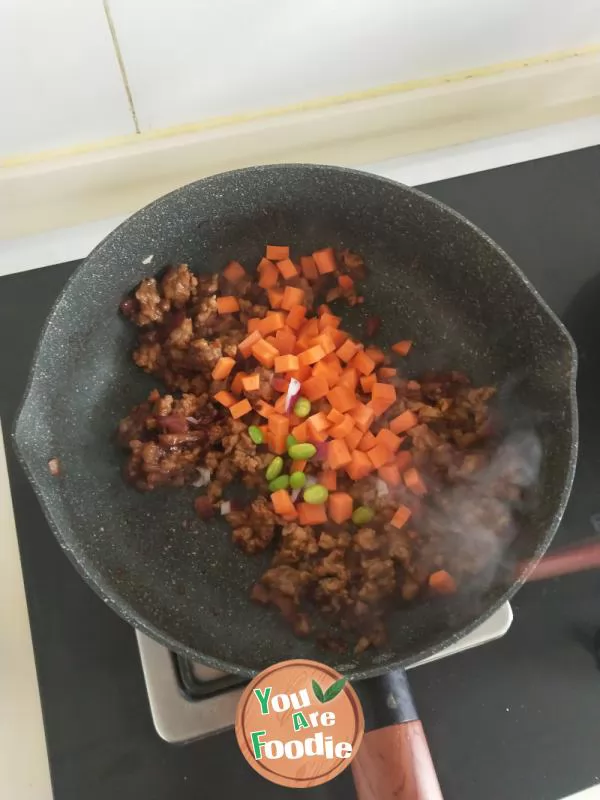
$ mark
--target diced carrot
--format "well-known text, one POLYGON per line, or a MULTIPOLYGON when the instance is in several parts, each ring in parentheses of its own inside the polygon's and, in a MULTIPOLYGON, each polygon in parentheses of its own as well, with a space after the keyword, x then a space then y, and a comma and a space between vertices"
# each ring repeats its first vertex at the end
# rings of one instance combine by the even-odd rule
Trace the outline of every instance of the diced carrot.
POLYGON ((257 271, 260 275, 266 268, 267 270, 269 266, 275 266, 273 262, 268 259, 264 257, 262 257, 257 267, 257 271))
POLYGON ((317 504, 299 503, 297 507, 298 519, 300 525, 305 525, 310 526, 324 524, 327 522, 327 515, 326 508, 324 504, 319 505, 317 504))
POLYGON ((320 274, 325 274, 335 272, 337 268, 337 264, 334 251, 332 247, 328 247, 314 252, 312 254, 318 270, 320 274))
POLYGON ((418 470, 414 467, 411 467, 404 472, 403 477, 405 484, 410 491, 419 496, 421 496, 427 493, 427 488, 418 470))
POLYGON ((233 296, 223 296, 216 299, 217 310, 218 314, 234 313, 240 310, 239 302, 237 298, 233 296))
POLYGON ((240 280, 246 276, 246 272, 243 266, 239 262, 235 261, 231 261, 225 268, 223 272, 224 277, 231 283, 236 283, 240 280))
POLYGON ((268 421, 268 428, 279 434, 282 433, 287 436, 289 432, 289 420, 288 416, 277 414, 276 413, 269 416, 268 421))
POLYGON ((319 317, 324 316, 322 315, 327 314, 331 313, 331 311, 330 307, 326 304, 320 304, 317 310, 319 317))
POLYGON ((286 393, 289 386, 290 380, 289 376, 277 375, 271 379, 271 385, 274 390, 282 393, 286 393))
MULTIPOLYGON (((297 472, 295 471, 303 472, 307 464, 307 460, 293 460, 290 469, 290 473, 297 472)), ((292 434, 293 436, 293 431, 292 434)))
POLYGON ((332 353, 326 356, 323 360, 323 362, 334 376, 338 376, 342 374, 343 368, 341 363, 336 355, 332 353))
POLYGON ((290 373, 290 377, 292 377, 302 383, 309 379, 312 374, 312 368, 308 365, 302 366, 297 370, 290 373))
POLYGON ((328 491, 332 492, 336 491, 337 485, 337 474, 335 470, 325 469, 319 474, 318 479, 319 484, 323 485, 328 491))
POLYGON ((325 379, 317 375, 312 375, 314 376, 302 383, 301 391, 302 395, 312 402, 316 401, 324 397, 329 390, 329 384, 325 379))
POLYGON ((356 449, 363 436, 363 432, 359 428, 355 426, 349 434, 345 438, 348 447, 351 452, 356 449))
POLYGON ((303 275, 309 282, 313 282, 317 280, 319 274, 317 268, 314 258, 311 256, 300 256, 300 263, 303 275))
POLYGON ((353 510, 353 498, 347 492, 335 492, 328 497, 328 510, 329 516, 336 524, 342 524, 352 516, 353 510))
POLYGON ((397 369, 388 367, 380 367, 377 372, 379 378, 384 379, 396 376, 397 374, 397 369))
POLYGON ((214 400, 222 405, 226 408, 229 408, 237 402, 237 399, 230 392, 224 391, 218 391, 214 396, 214 400))
POLYGON ((242 394, 243 388, 243 379, 248 376, 246 372, 240 371, 235 374, 235 375, 231 383, 230 388, 232 392, 236 395, 242 394))
POLYGON ((350 363, 360 373, 364 376, 371 374, 375 369, 375 362, 363 351, 358 351, 350 363))
POLYGON ((435 593, 444 595, 456 593, 457 585, 453 577, 445 570, 438 570, 429 575, 428 581, 429 586, 435 593))
POLYGON ((229 410, 233 418, 237 419, 252 411, 252 407, 250 403, 247 399, 244 399, 230 406, 229 410))
POLYGON ((338 278, 338 284, 341 289, 346 293, 353 292, 354 290, 354 281, 350 276, 346 275, 340 275, 338 278))
POLYGON ((360 480, 370 474, 374 468, 372 463, 367 454, 359 450, 356 450, 352 452, 351 462, 345 468, 347 473, 352 480, 356 481, 360 480))
POLYGON ((372 374, 368 376, 364 376, 360 378, 361 387, 365 393, 370 393, 377 380, 376 375, 372 374))
POLYGON ((261 399, 256 403, 256 410, 259 415, 268 419, 271 415, 275 413, 275 409, 274 406, 261 399))
POLYGON ((249 318, 247 324, 247 329, 249 333, 251 333, 257 330, 260 324, 261 320, 260 318, 249 318))
POLYGON ((298 305, 290 310, 286 322, 289 327, 294 331, 298 331, 304 323, 307 309, 304 305, 298 305))
POLYGON ((272 368, 274 364, 274 360, 279 354, 278 350, 268 342, 263 339, 259 339, 252 347, 251 351, 253 356, 264 366, 268 368, 272 368))
POLYGON ((330 412, 327 413, 327 418, 332 425, 336 425, 344 421, 345 415, 333 407, 330 412))
MULTIPOLYGON (((278 287, 275 287, 267 290, 267 295, 269 299, 269 304, 272 309, 280 309, 283 298, 284 290, 278 287)), ((261 323, 264 320, 260 320, 261 323)))
POLYGON ((263 337, 266 337, 270 334, 282 329, 285 325, 285 315, 281 312, 275 312, 261 319, 257 328, 263 337))
POLYGON ((412 513, 410 509, 404 505, 400 505, 392 518, 391 523, 394 527, 401 529, 408 521, 411 517, 412 513))
POLYGON ((401 476, 399 468, 395 463, 382 465, 378 470, 379 477, 391 486, 398 486, 401 482, 401 476))
POLYGON ((339 349, 349 337, 349 334, 345 331, 327 326, 329 327, 322 329, 328 332, 333 341, 336 346, 336 349, 339 349))
POLYGON ((295 518, 297 515, 297 511, 292 501, 289 493, 285 489, 281 489, 271 494, 271 500, 275 513, 281 516, 295 518))
POLYGON ((275 373, 282 373, 297 369, 299 367, 297 355, 281 355, 274 358, 274 369, 275 373))
POLYGON ((333 386, 334 386, 337 381, 337 374, 329 368, 323 359, 315 364, 313 368, 313 373, 312 377, 319 378, 327 384, 327 390, 333 386))
POLYGON ((407 450, 403 450, 397 453, 396 460, 396 464, 401 473, 405 470, 411 465, 412 461, 412 455, 410 451, 407 450))
POLYGON ((378 401, 378 402, 371 400, 366 404, 368 408, 372 409, 374 413, 376 418, 380 416, 386 412, 388 408, 387 402, 378 401))
POLYGON ((353 392, 356 391, 358 384, 358 371, 352 367, 345 368, 337 379, 337 385, 348 388, 353 392))
POLYGON ((376 410, 387 410, 396 400, 396 391, 393 385, 376 382, 371 391, 373 404, 376 410))
POLYGON ((346 413, 355 407, 358 402, 355 393, 346 387, 342 386, 336 386, 327 393, 327 398, 332 407, 335 408, 342 413, 346 413))
POLYGON ((318 323, 316 319, 310 319, 302 326, 298 333, 298 346, 307 349, 312 341, 318 334, 318 323))
POLYGON ((228 377, 235 365, 235 359, 225 356, 220 358, 219 359, 212 371, 211 375, 214 381, 221 381, 228 377))
POLYGON ((346 362, 350 362, 354 357, 360 349, 360 346, 348 338, 341 347, 337 350, 336 354, 342 361, 346 362))
POLYGON ((338 329, 341 322, 341 318, 332 314, 328 312, 324 312, 319 318, 319 329, 323 331, 328 328, 338 329))
POLYGON ((273 263, 263 258, 258 267, 260 276, 257 284, 262 288, 267 289, 273 288, 277 284, 279 277, 279 272, 273 263))
POLYGON ((334 438, 338 439, 343 438, 345 439, 351 432, 355 426, 353 418, 349 414, 344 416, 344 420, 340 423, 329 430, 329 435, 334 438))
POLYGON ((256 373, 251 374, 243 377, 241 381, 244 391, 249 392, 258 391, 260 387, 260 376, 256 373))
POLYGON ((375 437, 370 431, 366 431, 363 436, 358 446, 358 450, 366 452, 374 447, 376 443, 375 441, 375 437))
POLYGON ((308 427, 305 421, 296 426, 291 430, 291 434, 296 438, 299 443, 304 443, 308 441, 309 435, 308 427))
POLYGON ((259 429, 265 438, 266 438, 268 431, 268 427, 265 423, 265 425, 262 425, 258 426, 259 429))
POLYGON ((275 401, 274 407, 276 412, 280 414, 285 414, 285 404, 286 398, 284 393, 275 401))
POLYGON ((291 286, 286 286, 284 290, 283 297, 281 304, 282 308, 289 311, 295 306, 303 304, 305 293, 303 289, 291 286))
POLYGON ((343 439, 334 439, 328 444, 327 460, 329 468, 335 470, 339 469, 349 464, 352 459, 352 457, 346 443, 343 439))
POLYGON ((372 347, 368 347, 365 351, 368 356, 377 364, 381 364, 385 362, 385 354, 378 348, 372 347))
POLYGON ((298 358, 300 366, 312 365, 313 364, 325 357, 325 353, 320 345, 315 345, 305 350, 299 354, 298 358))
POLYGON ((307 424, 312 432, 316 432, 319 433, 326 430, 330 427, 330 423, 326 415, 322 412, 317 412, 306 419, 307 424))
POLYGON ((263 338, 258 330, 254 330, 238 345, 238 349, 245 358, 247 358, 251 355, 252 347, 263 338))
POLYGON ((368 408, 365 404, 359 402, 350 412, 358 429, 364 433, 369 429, 375 417, 373 410, 368 408))
POLYGON ((396 453, 399 449, 403 440, 388 429, 382 428, 375 437, 376 444, 380 444, 387 448, 392 453, 396 453))
POLYGON ((286 325, 276 333, 275 337, 277 350, 283 355, 292 354, 296 343, 296 337, 292 330, 286 325))
POLYGON ((392 432, 396 434, 402 433, 414 427, 418 424, 418 420, 415 414, 410 410, 406 410, 389 422, 389 427, 392 432))
POLYGON ((287 259, 277 261, 277 268, 283 277, 287 280, 292 278, 297 277, 298 273, 297 269, 293 262, 289 258, 285 258, 287 259))
POLYGON ((274 261, 278 261, 283 260, 289 258, 289 246, 284 246, 272 245, 266 244, 266 258, 274 261))
POLYGON ((265 341, 268 343, 277 350, 278 354, 279 354, 275 337, 272 335, 268 335, 270 336, 266 336, 265 341))
POLYGON ((328 334, 323 332, 319 336, 315 337, 311 343, 312 346, 316 345, 320 345, 325 353, 327 355, 335 352, 336 348, 335 344, 331 338, 328 334))
POLYGON ((394 457, 387 448, 379 444, 377 444, 366 453, 373 465, 377 469, 393 460, 394 457))
POLYGON ((396 353, 401 356, 406 356, 409 352, 412 346, 412 341, 408 340, 402 340, 392 345, 391 349, 396 353))

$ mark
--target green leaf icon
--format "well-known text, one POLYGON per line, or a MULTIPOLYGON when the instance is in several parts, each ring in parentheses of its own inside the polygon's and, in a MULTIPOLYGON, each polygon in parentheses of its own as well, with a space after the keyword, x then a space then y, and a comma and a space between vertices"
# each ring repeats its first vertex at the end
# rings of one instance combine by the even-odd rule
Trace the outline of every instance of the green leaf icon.
POLYGON ((334 699, 343 689, 347 681, 346 677, 342 677, 334 682, 324 693, 324 700, 321 702, 328 702, 334 699))
POLYGON ((316 698, 322 703, 326 702, 325 701, 324 694, 320 686, 317 681, 313 679, 312 682, 312 688, 316 698))

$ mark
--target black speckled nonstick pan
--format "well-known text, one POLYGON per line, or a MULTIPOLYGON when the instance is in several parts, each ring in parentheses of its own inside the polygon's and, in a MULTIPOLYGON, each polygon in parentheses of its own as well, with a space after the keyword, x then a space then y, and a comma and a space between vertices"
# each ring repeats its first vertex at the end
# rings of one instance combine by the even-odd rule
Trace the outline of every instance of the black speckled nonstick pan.
POLYGON ((355 679, 373 676, 429 657, 481 623, 512 595, 526 577, 501 566, 485 591, 398 612, 389 622, 390 642, 384 651, 341 657, 295 637, 277 613, 249 602, 248 589, 266 566, 262 557, 248 558, 232 545, 225 521, 195 519, 192 509, 193 489, 140 494, 123 482, 114 428, 132 405, 141 401, 153 384, 130 360, 134 332, 118 313, 119 301, 139 280, 168 263, 187 262, 195 272, 216 272, 234 258, 249 266, 257 264, 267 242, 287 243, 297 255, 330 245, 350 248, 363 255, 370 271, 364 290, 366 301, 349 325, 360 325, 375 312, 384 319, 377 343, 387 346, 401 338, 416 342, 410 369, 445 368, 464 370, 478 383, 503 385, 511 381, 518 406, 533 410, 544 453, 536 498, 507 554, 506 563, 538 560, 551 540, 567 502, 576 462, 577 424, 575 393, 576 351, 568 333, 512 261, 491 239, 451 209, 414 189, 362 172, 317 165, 277 165, 251 168, 213 176, 181 188, 142 209, 109 235, 77 270, 52 310, 41 338, 15 431, 16 448, 58 541, 81 574, 110 606, 128 621, 173 650, 227 671, 248 676, 275 662, 302 656, 326 662, 355 679), (50 458, 59 458, 63 474, 54 478, 47 467, 50 458))

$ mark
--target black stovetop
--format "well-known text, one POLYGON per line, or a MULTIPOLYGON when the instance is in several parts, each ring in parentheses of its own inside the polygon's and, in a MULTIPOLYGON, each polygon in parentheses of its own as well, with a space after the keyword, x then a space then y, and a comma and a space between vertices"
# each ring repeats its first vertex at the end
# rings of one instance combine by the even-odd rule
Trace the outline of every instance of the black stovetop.
MULTIPOLYGON (((591 572, 524 587, 514 601, 515 622, 502 640, 412 671, 411 678, 446 800, 553 800, 600 781, 600 675, 592 654, 592 635, 600 625, 600 574, 591 572)), ((251 770, 238 752, 232 732, 178 748, 160 741, 152 726, 133 630, 107 609, 72 568, 55 541, 7 441, 10 475, 56 800, 173 800, 196 800, 215 796, 276 799, 298 797, 297 792, 267 784, 251 770)), ((581 420, 580 458, 574 488, 556 543, 562 545, 594 534, 591 518, 600 511, 600 293, 600 146, 568 154, 432 184, 424 188, 486 229, 514 258, 573 333, 581 356, 578 389, 581 420)), ((8 438, 41 325, 62 286, 77 264, 70 263, 0 279, 0 415, 8 438)), ((304 792, 306 797, 350 800, 355 797, 348 774, 326 786, 304 792)))

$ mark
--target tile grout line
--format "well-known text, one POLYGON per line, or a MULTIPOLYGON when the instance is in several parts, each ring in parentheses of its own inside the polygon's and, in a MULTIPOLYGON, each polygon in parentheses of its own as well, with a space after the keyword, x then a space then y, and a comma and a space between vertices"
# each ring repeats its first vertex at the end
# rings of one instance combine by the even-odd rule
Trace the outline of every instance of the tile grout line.
POLYGON ((129 108, 134 124, 136 134, 140 134, 141 131, 134 103, 133 96, 129 82, 125 65, 111 13, 109 5, 109 0, 103 0, 103 7, 115 53, 126 93, 129 108))

